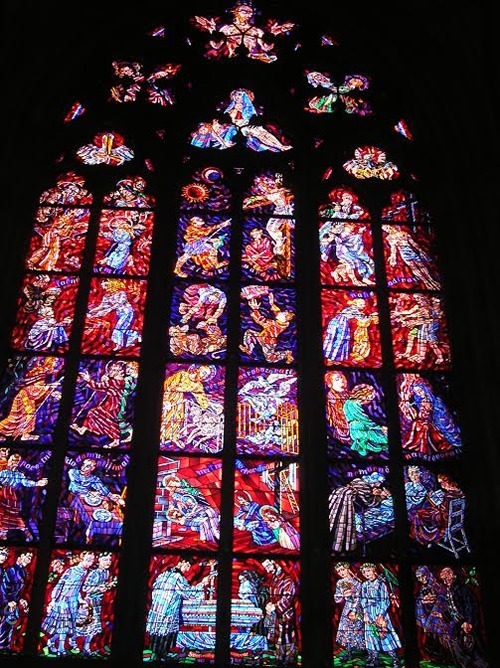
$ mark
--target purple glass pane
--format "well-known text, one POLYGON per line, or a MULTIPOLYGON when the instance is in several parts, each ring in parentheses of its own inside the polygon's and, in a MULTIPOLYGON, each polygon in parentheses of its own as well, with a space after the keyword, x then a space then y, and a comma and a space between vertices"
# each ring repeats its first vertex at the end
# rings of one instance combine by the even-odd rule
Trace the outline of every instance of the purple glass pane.
POLYGON ((241 331, 240 348, 242 360, 246 362, 254 361, 259 362, 282 363, 291 364, 295 359, 297 343, 296 336, 295 311, 295 291, 288 289, 271 289, 267 286, 257 285, 248 285, 241 290, 241 331))
POLYGON ((206 283, 192 284, 185 288, 180 286, 175 287, 172 295, 171 316, 169 331, 171 353, 178 357, 190 359, 205 358, 212 360, 221 359, 225 356, 227 320, 226 306, 227 298, 225 292, 220 287, 206 283))
POLYGON ((87 452, 69 452, 65 460, 62 490, 58 508, 55 535, 55 543, 68 543, 82 546, 86 545, 116 547, 120 545, 123 525, 126 490, 126 476, 129 459, 129 455, 105 455, 87 452))
POLYGON ((371 465, 363 467, 353 464, 338 464, 329 467, 329 517, 332 553, 337 555, 346 554, 373 554, 378 550, 386 554, 391 548, 391 540, 394 527, 394 506, 392 494, 387 482, 388 467, 383 467, 371 465))
POLYGON ((138 364, 132 361, 114 360, 85 360, 80 363, 76 386, 68 440, 70 445, 81 445, 108 448, 128 448, 132 438, 135 397, 138 369, 138 364))

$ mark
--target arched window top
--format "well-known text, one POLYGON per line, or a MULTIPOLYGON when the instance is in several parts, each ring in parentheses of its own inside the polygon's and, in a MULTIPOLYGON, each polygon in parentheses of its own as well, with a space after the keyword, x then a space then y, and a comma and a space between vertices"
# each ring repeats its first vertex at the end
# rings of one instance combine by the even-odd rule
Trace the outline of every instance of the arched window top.
POLYGON ((57 177, 55 185, 42 193, 39 200, 40 204, 48 205, 63 204, 79 205, 90 204, 92 201, 92 196, 87 190, 85 186, 85 178, 74 172, 67 172, 57 177))
POLYGON ((142 176, 129 176, 116 182, 116 189, 105 195, 104 200, 105 204, 119 207, 142 208, 152 208, 155 203, 155 198, 151 195, 144 193, 148 183, 142 176))
POLYGON ((0 555, 10 570, 22 555, 19 544, 30 543, 21 587, 32 617, 19 605, 20 621, 8 635, 8 651, 38 658, 78 655, 119 661, 131 651, 131 665, 160 661, 205 665, 328 666, 348 663, 423 666, 436 650, 443 665, 455 659, 450 644, 430 646, 422 610, 425 578, 443 594, 447 581, 457 579, 478 602, 472 539, 469 546, 470 505, 462 456, 463 437, 452 385, 452 350, 432 227, 416 196, 400 186, 421 191, 405 109, 389 115, 380 82, 356 51, 345 56, 336 37, 258 12, 252 0, 238 0, 225 11, 182 12, 182 20, 142 31, 143 51, 130 42, 117 54, 107 53, 108 76, 95 98, 76 97, 63 118, 67 153, 58 161, 68 169, 41 195, 26 256, 0 394, 0 488, 11 487, 9 461, 18 461, 19 517, 0 499, 0 555), (378 625, 385 629, 382 648, 368 649, 378 625), (167 596, 181 584, 185 600, 174 604, 167 596), (369 625, 374 599, 387 604, 369 625), (351 617, 346 592, 355 592, 355 613, 351 617), (328 620, 312 630, 306 619, 328 620), (77 595, 67 596, 68 581, 77 595))
POLYGON ((330 190, 327 195, 328 199, 328 203, 321 204, 319 208, 319 213, 321 217, 337 219, 366 219, 370 217, 368 210, 360 204, 359 197, 352 189, 342 186, 337 186, 330 190))

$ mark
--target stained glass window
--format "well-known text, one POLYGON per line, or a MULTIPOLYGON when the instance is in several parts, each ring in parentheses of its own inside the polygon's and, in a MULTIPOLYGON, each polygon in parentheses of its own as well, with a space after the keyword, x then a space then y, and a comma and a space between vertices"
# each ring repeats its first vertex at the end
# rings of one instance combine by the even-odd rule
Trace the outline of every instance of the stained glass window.
MULTIPOLYGON (((402 665, 404 640, 397 561, 400 554, 410 559, 414 586, 419 666, 458 666, 466 654, 475 665, 483 665, 479 583, 474 565, 450 566, 450 560, 466 561, 473 552, 470 539, 470 509, 461 461, 463 441, 451 383, 452 359, 433 221, 412 191, 392 189, 377 213, 366 207, 355 187, 347 188, 329 166, 320 180, 329 182, 318 205, 319 220, 318 246, 321 295, 329 517, 333 611, 333 665, 402 665), (450 641, 451 626, 444 621, 463 595, 470 605, 478 629, 464 654, 455 641, 450 641), (405 524, 398 528, 399 506, 398 475, 403 475, 405 524), (389 393, 396 391, 399 429, 393 433, 389 393), (439 561, 440 567, 423 566, 430 557, 439 561), (402 534, 404 550, 397 546, 402 534), (405 466, 396 463, 402 455, 405 466)), ((356 148, 354 158, 342 166, 355 180, 400 178, 400 171, 375 145, 356 148)), ((401 122, 395 129, 406 137, 407 123, 401 122)))
POLYGON ((143 282, 134 280, 110 278, 105 279, 93 278, 91 285, 82 349, 86 353, 103 353, 115 351, 119 351, 127 355, 137 355, 140 347, 144 304, 146 286, 143 282))
POLYGON ((370 458, 374 456, 386 458, 388 454, 387 422, 382 384, 379 375, 365 371, 351 371, 336 369, 325 373, 327 429, 328 433, 328 449, 332 457, 349 458, 349 454, 355 454, 370 458))
POLYGON ((380 77, 354 52, 344 58, 343 42, 301 10, 297 17, 244 0, 194 10, 189 2, 173 23, 157 11, 126 48, 105 60, 95 95, 73 93, 60 110, 59 169, 39 189, 24 246, 0 376, 0 654, 42 661, 49 657, 144 665, 385 668, 487 668, 482 581, 474 528, 477 511, 465 459, 471 429, 464 428, 456 382, 453 328, 447 314, 446 272, 439 258, 439 216, 430 215, 414 151, 418 137, 410 109, 386 109, 399 77, 380 77))
POLYGON ((293 664, 297 662, 301 648, 301 636, 299 624, 300 614, 299 586, 300 578, 300 568, 297 562, 279 558, 268 558, 259 560, 251 559, 234 560, 231 596, 231 623, 230 646, 232 663, 251 662, 256 655, 266 665, 276 663, 276 658, 283 663, 293 664), (286 615, 286 642, 274 641, 277 615, 286 615), (275 644, 278 644, 280 654, 279 659, 276 654, 275 644), (265 638, 273 637, 272 642, 265 638))
POLYGON ((460 453, 462 442, 459 426, 457 420, 456 412, 450 404, 449 393, 450 389, 448 379, 441 374, 426 375, 414 373, 397 375, 399 415, 403 453, 406 459, 420 458, 429 461, 448 458, 456 458, 460 453))
POLYGON ((391 321, 394 340, 395 356, 396 365, 400 368, 415 367, 421 369, 429 368, 440 369, 448 369, 450 364, 450 352, 445 319, 440 296, 422 293, 393 293, 390 297, 391 321))
POLYGON ((290 463, 285 460, 237 460, 235 473, 234 546, 235 550, 242 552, 252 551, 258 553, 298 553, 300 547, 299 520, 299 473, 297 463, 290 463))
POLYGON ((125 474, 129 456, 115 457, 103 457, 86 452, 69 452, 65 460, 61 498, 58 511, 61 518, 65 517, 70 520, 60 536, 56 537, 56 542, 72 542, 78 544, 117 545, 120 539, 123 522, 122 507, 125 503, 125 474))
POLYGON ((94 268, 97 272, 105 274, 143 276, 148 273, 153 217, 152 213, 133 210, 126 211, 124 210, 102 210, 94 268))
POLYGON ((37 551, 23 549, 22 544, 41 544, 46 526, 46 500, 51 485, 58 483, 53 529, 49 538, 48 569, 43 585, 45 591, 36 651, 45 656, 110 656, 115 597, 128 487, 129 454, 134 428, 138 362, 154 214, 152 197, 146 193, 146 181, 138 175, 117 180, 105 196, 102 209, 94 208, 94 201, 78 172, 65 172, 40 197, 26 259, 27 272, 22 279, 11 343, 13 352, 3 371, 0 430, 1 450, 0 481, 0 542, 1 566, 0 588, 3 611, 0 620, 1 652, 16 653, 23 652, 37 551), (79 356, 80 348, 98 357, 79 356))
POLYGON ((199 216, 181 217, 179 227, 178 257, 174 271, 178 277, 199 276, 203 278, 212 278, 218 276, 228 279, 229 261, 229 238, 228 229, 231 223, 230 219, 224 220, 222 216, 216 214, 204 219, 199 216))
POLYGON ((0 518, 0 538, 14 540, 20 540, 25 542, 38 541, 43 506, 50 467, 51 452, 47 450, 23 449, 1 447, 2 469, 0 473, 0 483, 3 497, 0 503, 2 511, 0 518))
POLYGON ((330 363, 337 363, 346 362, 350 365, 357 366, 364 366, 368 364, 374 366, 380 366, 381 362, 380 339, 378 324, 377 299, 375 293, 368 291, 352 291, 322 290, 324 333, 324 359, 330 363))

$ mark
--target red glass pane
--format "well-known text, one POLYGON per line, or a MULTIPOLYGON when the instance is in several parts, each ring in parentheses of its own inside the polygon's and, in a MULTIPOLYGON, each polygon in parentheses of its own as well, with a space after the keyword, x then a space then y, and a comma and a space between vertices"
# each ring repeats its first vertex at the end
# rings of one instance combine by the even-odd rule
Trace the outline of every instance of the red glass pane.
POLYGON ((113 353, 129 356, 138 356, 142 339, 142 331, 146 285, 144 281, 127 279, 108 278, 102 279, 94 278, 91 282, 91 287, 83 336, 82 349, 84 353, 105 354, 113 353))

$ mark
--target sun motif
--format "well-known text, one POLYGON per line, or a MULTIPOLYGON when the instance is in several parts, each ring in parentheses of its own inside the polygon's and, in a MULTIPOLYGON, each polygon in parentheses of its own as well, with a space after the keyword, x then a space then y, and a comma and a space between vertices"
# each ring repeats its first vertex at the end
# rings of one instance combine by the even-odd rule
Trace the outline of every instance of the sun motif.
POLYGON ((203 184, 196 183, 192 183, 187 185, 182 188, 182 197, 191 203, 199 202, 203 202, 207 200, 209 196, 209 191, 207 187, 203 184))

